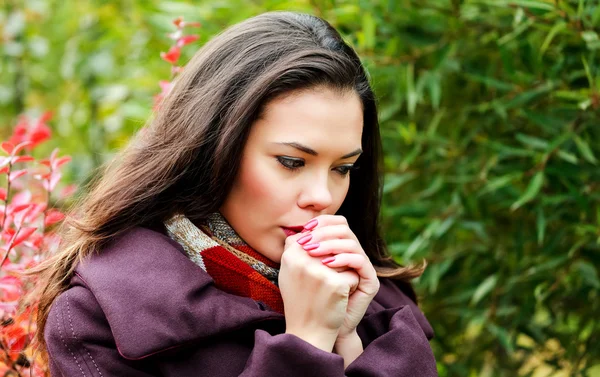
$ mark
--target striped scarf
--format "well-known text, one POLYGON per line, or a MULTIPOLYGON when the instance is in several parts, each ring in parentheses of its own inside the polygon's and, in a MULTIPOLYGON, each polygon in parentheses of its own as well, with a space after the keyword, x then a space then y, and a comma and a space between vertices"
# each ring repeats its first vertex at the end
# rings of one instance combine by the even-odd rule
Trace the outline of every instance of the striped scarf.
POLYGON ((170 237, 182 246, 189 259, 199 266, 213 278, 216 287, 228 293, 263 302, 272 310, 283 313, 283 303, 280 291, 277 285, 279 269, 278 265, 254 250, 241 239, 220 213, 215 213, 209 216, 205 224, 199 228, 182 214, 176 214, 165 222, 166 229, 170 237))

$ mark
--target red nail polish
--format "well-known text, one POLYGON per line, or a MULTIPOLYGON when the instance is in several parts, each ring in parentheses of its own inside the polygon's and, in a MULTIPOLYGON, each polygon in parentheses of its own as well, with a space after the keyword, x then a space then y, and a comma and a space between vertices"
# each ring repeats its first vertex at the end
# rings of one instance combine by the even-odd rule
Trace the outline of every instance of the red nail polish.
POLYGON ((319 247, 321 245, 318 243, 312 243, 303 246, 304 250, 308 251, 313 250, 319 247))
POLYGON ((303 245, 312 239, 312 234, 307 234, 296 241, 301 245, 303 245))
POLYGON ((311 230, 317 226, 318 222, 318 220, 316 219, 314 219, 310 221, 304 226, 304 229, 309 230, 311 230))
POLYGON ((323 262, 321 263, 327 264, 333 262, 335 260, 335 256, 331 256, 333 257, 328 257, 321 260, 323 262))

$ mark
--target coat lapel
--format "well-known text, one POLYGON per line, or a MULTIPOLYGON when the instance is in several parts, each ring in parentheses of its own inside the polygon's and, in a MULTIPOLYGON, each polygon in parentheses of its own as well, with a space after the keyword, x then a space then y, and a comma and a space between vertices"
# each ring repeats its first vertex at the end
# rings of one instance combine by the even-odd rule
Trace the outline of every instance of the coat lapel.
POLYGON ((187 343, 199 341, 265 321, 284 321, 284 316, 278 313, 264 310, 261 305, 249 298, 231 295, 215 288, 211 277, 185 256, 180 245, 161 233, 145 228, 136 228, 119 237, 104 248, 101 253, 91 256, 77 267, 73 284, 77 284, 78 278, 92 292, 105 314, 108 321, 120 354, 127 359, 137 360, 187 343))

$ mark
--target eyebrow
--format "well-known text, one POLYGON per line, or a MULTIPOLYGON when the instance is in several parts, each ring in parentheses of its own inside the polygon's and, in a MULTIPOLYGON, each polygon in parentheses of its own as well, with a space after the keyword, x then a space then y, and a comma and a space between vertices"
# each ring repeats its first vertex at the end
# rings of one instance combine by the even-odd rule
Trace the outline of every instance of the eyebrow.
MULTIPOLYGON (((275 144, 290 146, 310 155, 314 156, 318 156, 318 152, 311 148, 296 142, 280 142, 275 144)), ((341 157, 341 159, 344 159, 352 157, 360 154, 364 151, 360 148, 359 148, 354 151, 347 154, 341 157)))

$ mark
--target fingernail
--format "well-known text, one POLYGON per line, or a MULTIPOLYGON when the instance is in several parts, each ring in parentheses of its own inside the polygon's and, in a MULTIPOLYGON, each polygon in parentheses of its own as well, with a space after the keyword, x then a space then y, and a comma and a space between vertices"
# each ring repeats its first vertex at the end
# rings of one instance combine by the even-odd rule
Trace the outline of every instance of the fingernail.
POLYGON ((318 220, 316 219, 314 219, 310 221, 304 226, 304 229, 309 230, 310 230, 316 227, 318 223, 318 220))
POLYGON ((321 245, 318 243, 312 243, 303 246, 304 250, 308 251, 313 250, 319 247, 321 245))
POLYGON ((331 256, 333 257, 328 257, 321 260, 323 262, 321 263, 327 264, 333 262, 335 260, 335 256, 331 256))
POLYGON ((298 239, 297 242, 301 245, 303 245, 312 239, 312 234, 308 234, 298 239))

